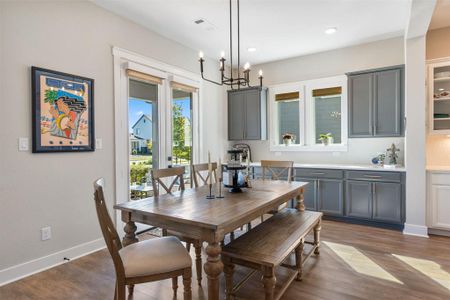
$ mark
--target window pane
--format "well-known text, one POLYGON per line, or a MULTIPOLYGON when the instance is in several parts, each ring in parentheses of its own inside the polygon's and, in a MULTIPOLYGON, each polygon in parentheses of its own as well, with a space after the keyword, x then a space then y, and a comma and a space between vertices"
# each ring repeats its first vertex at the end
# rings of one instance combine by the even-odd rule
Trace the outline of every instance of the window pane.
POLYGON ((332 138, 331 143, 335 143, 339 144, 342 142, 341 133, 341 95, 331 95, 333 96, 314 97, 315 121, 315 131, 316 143, 322 143, 319 139, 321 134, 326 134, 330 133, 332 138))
POLYGON ((172 164, 176 166, 185 166, 186 172, 184 177, 185 181, 189 188, 191 182, 190 177, 190 166, 192 158, 192 119, 192 93, 187 92, 174 89, 173 91, 172 110, 172 164))
POLYGON ((279 144, 284 143, 282 138, 284 134, 289 133, 295 135, 295 140, 291 142, 295 144, 300 144, 300 136, 299 113, 299 103, 298 99, 293 101, 281 101, 277 102, 278 110, 279 134, 279 144))

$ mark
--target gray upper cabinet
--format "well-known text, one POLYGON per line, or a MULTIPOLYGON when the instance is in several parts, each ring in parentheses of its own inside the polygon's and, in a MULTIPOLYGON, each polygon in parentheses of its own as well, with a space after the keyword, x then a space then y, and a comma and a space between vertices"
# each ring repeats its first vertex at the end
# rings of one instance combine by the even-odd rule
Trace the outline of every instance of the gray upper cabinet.
POLYGON ((404 66, 396 66, 387 68, 352 73, 348 73, 349 95, 349 137, 389 137, 402 136, 404 133, 403 123, 404 115, 404 66))
POLYGON ((371 126, 372 120, 373 94, 369 91, 373 90, 373 78, 372 74, 358 74, 360 75, 349 76, 349 137, 368 137, 372 136, 373 127, 371 126))
POLYGON ((232 96, 228 98, 228 112, 229 117, 228 122, 228 130, 229 140, 240 140, 244 139, 244 131, 241 129, 244 128, 244 111, 243 107, 244 101, 244 93, 237 93, 232 96))
POLYGON ((257 87, 228 91, 228 140, 263 140, 267 138, 267 95, 266 90, 257 87))
POLYGON ((374 115, 373 132, 374 136, 400 136, 402 133, 401 129, 402 125, 402 119, 403 113, 401 96, 402 98, 402 69, 393 69, 395 70, 390 70, 374 73, 374 88, 375 92, 374 97, 374 115))

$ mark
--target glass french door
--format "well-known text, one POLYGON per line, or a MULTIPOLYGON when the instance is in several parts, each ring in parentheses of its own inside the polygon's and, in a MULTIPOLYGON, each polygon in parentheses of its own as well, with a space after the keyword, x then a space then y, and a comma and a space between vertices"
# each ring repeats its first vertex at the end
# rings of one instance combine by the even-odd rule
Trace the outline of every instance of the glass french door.
POLYGON ((139 199, 153 195, 150 174, 150 169, 159 167, 159 118, 158 114, 159 90, 159 84, 140 80, 130 77, 129 82, 128 113, 129 149, 129 192, 131 200, 139 199))
POLYGON ((172 155, 171 160, 173 166, 185 166, 185 174, 184 179, 186 187, 190 187, 192 183, 190 165, 192 164, 193 156, 193 92, 182 88, 172 84, 171 93, 171 131, 172 135, 171 146, 171 151, 172 155))
POLYGON ((129 186, 129 199, 134 200, 153 196, 153 190, 151 182, 151 170, 160 168, 184 166, 185 170, 184 182, 187 187, 191 187, 191 180, 190 167, 193 161, 194 147, 194 101, 198 94, 197 88, 181 83, 152 75, 134 71, 128 71, 128 136, 129 186))

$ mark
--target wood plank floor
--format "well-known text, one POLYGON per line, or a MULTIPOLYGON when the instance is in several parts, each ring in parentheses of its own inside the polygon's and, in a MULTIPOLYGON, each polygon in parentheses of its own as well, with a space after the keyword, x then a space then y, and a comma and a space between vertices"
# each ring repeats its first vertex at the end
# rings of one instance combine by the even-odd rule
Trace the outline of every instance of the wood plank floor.
MULTIPOLYGON (((304 278, 301 282, 294 281, 285 294, 282 299, 334 299, 450 299, 450 238, 433 236, 428 239, 403 235, 399 232, 395 231, 329 221, 324 221, 322 233, 322 244, 320 257, 312 257, 306 264, 304 278)), ((103 250, 10 284, 0 287, 0 300, 16 299, 113 299, 115 275, 112 262, 107 251, 103 250)), ((140 285, 136 286, 134 296, 128 299, 152 299, 157 300, 172 299, 171 281, 167 280, 159 282, 140 285)), ((259 282, 259 275, 255 274, 240 292, 239 299, 261 299, 261 286, 259 282)), ((206 281, 204 277, 203 288, 196 285, 194 268, 193 299, 206 299, 206 281)), ((247 270, 240 268, 237 272, 237 278, 244 276, 247 270)), ((284 272, 280 270, 278 280, 282 280, 284 272)), ((179 288, 178 298, 182 300, 182 292, 179 288)))

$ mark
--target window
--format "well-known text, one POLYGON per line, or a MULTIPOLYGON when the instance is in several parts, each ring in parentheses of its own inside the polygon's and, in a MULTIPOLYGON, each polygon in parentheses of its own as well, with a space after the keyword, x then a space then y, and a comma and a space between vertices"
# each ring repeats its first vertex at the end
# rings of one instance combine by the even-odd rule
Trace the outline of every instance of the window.
POLYGON ((347 151, 347 99, 346 90, 347 80, 346 76, 337 76, 335 77, 325 78, 275 86, 269 88, 270 102, 271 130, 271 151, 347 151))
POLYGON ((342 140, 341 111, 341 105, 342 101, 341 97, 342 89, 341 87, 331 87, 333 88, 316 89, 312 91, 313 100, 315 135, 315 143, 321 143, 321 135, 327 135, 330 144, 341 144, 342 140))
POLYGON ((300 124, 299 120, 300 102, 300 97, 299 92, 291 92, 289 93, 281 93, 275 95, 275 101, 277 101, 278 123, 278 141, 281 145, 283 142, 283 138, 290 134, 291 138, 290 143, 295 144, 300 144, 300 124))

